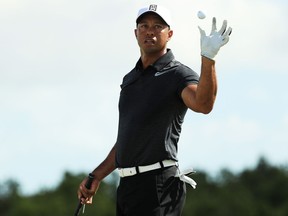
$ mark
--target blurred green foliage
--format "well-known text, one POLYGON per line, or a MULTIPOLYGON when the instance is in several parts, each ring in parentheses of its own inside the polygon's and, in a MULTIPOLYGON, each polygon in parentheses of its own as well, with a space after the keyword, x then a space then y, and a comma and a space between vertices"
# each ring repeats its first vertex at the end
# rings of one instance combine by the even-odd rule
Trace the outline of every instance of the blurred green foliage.
MULTIPOLYGON (((276 167, 271 165, 262 157, 255 168, 242 171, 241 173, 235 174, 227 170, 220 171, 217 176, 212 178, 203 171, 198 172, 193 177, 198 184, 196 191, 187 185, 187 193, 186 204, 183 212, 183 216, 281 216, 288 216, 288 174, 287 167, 276 167)), ((57 187, 53 189, 42 190, 36 194, 25 196, 20 193, 20 186, 17 182, 10 180, 0 184, 0 216, 64 216, 73 215, 78 203, 76 192, 79 184, 87 174, 74 174, 67 172, 63 175, 63 179, 57 187)), ((113 172, 108 181, 103 181, 97 194, 93 200, 93 205, 86 206, 85 215, 115 216, 115 205, 118 176, 113 172)))

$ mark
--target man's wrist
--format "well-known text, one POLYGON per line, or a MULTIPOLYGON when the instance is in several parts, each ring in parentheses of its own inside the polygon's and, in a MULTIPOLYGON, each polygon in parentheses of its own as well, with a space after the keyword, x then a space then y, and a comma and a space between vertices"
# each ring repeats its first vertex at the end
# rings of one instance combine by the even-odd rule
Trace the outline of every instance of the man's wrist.
POLYGON ((207 58, 212 59, 212 61, 215 57, 217 53, 216 54, 212 52, 201 50, 201 55, 206 57, 207 58))
POLYGON ((211 58, 204 55, 201 55, 202 61, 204 63, 210 63, 215 64, 215 60, 211 58))

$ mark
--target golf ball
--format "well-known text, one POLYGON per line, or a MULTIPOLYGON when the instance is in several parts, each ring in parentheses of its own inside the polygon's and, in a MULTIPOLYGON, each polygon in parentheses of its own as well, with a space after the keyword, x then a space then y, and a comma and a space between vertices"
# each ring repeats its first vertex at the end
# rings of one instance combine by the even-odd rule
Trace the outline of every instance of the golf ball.
POLYGON ((201 11, 198 11, 197 15, 199 19, 203 19, 207 16, 201 11))

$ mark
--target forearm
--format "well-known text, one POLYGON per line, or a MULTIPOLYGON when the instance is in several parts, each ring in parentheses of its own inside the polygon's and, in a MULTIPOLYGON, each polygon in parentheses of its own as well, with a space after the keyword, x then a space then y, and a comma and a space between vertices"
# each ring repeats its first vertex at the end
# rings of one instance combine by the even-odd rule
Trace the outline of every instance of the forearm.
POLYGON ((115 149, 115 144, 104 161, 96 168, 94 170, 92 173, 94 174, 96 180, 101 181, 108 175, 115 170, 115 154, 116 150, 115 149))
POLYGON ((204 30, 199 27, 201 38, 201 51, 202 59, 201 74, 195 97, 197 110, 199 110, 204 113, 209 113, 213 108, 214 103, 216 98, 217 90, 217 81, 216 76, 215 65, 214 59, 221 47, 225 45, 229 41, 229 37, 233 29, 230 26, 227 30, 227 22, 228 21, 224 20, 221 28, 218 32, 216 26, 216 19, 217 18, 213 17, 212 22, 212 29, 210 35, 207 36, 204 30))
POLYGON ((216 98, 217 90, 217 80, 215 68, 215 61, 202 56, 201 73, 199 83, 197 88, 196 99, 197 103, 201 106, 204 111, 204 113, 209 113, 213 108, 214 103, 216 98))

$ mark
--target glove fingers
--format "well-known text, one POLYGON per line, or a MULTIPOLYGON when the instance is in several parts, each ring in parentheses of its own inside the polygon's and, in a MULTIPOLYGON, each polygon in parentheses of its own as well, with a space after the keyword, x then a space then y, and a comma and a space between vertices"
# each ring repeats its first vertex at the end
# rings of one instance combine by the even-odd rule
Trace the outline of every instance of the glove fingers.
POLYGON ((221 35, 223 35, 225 33, 227 26, 227 20, 224 20, 221 28, 218 33, 221 35))
POLYGON ((229 38, 229 36, 225 37, 224 36, 221 46, 224 46, 227 42, 228 44, 229 38))
POLYGON ((206 36, 206 32, 199 26, 198 25, 199 32, 200 30, 201 37, 206 36))
POLYGON ((223 34, 223 37, 229 37, 230 36, 232 32, 232 28, 230 26, 227 31, 223 34))
POLYGON ((232 28, 230 26, 228 30, 228 35, 230 36, 232 32, 232 28))
POLYGON ((223 37, 222 46, 226 44, 227 42, 228 44, 230 34, 232 33, 232 29, 230 26, 227 31, 224 33, 222 37, 223 37))
POLYGON ((217 30, 216 23, 216 19, 217 18, 213 17, 212 22, 212 27, 210 35, 214 32, 218 31, 217 30))

